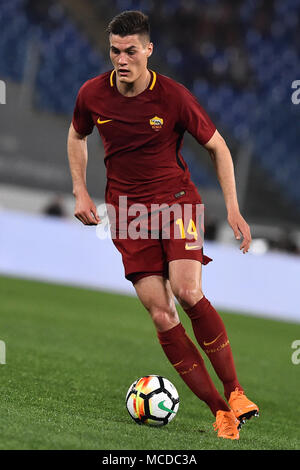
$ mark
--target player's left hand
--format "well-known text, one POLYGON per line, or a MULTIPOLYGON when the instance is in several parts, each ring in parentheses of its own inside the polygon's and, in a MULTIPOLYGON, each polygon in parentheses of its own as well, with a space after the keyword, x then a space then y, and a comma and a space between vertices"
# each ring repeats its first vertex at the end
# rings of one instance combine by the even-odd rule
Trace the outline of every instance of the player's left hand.
POLYGON ((240 250, 244 250, 243 251, 244 254, 248 252, 252 239, 249 225, 247 223, 240 213, 241 212, 236 212, 232 213, 228 213, 228 219, 227 217, 228 222, 232 229, 234 233, 235 239, 240 240, 242 234, 243 240, 240 246, 240 250))

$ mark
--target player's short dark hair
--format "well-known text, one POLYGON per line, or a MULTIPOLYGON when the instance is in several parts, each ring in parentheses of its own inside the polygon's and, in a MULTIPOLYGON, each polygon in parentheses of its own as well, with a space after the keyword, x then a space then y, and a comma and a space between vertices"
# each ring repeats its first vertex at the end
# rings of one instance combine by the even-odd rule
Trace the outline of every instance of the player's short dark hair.
POLYGON ((108 34, 115 34, 124 37, 128 35, 132 35, 137 34, 144 36, 146 36, 149 41, 150 39, 150 27, 149 23, 148 16, 140 11, 131 10, 129 11, 125 11, 119 14, 112 19, 109 24, 107 30, 108 34))

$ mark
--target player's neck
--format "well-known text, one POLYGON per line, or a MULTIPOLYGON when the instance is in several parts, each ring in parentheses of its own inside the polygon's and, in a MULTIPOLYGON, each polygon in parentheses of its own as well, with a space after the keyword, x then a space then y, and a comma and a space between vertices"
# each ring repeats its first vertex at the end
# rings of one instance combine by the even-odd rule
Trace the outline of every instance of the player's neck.
POLYGON ((144 91, 148 86, 150 82, 151 78, 151 74, 149 70, 145 68, 145 72, 142 74, 140 76, 137 80, 131 83, 120 82, 117 77, 116 83, 118 91, 123 95, 127 97, 133 97, 138 95, 144 91))

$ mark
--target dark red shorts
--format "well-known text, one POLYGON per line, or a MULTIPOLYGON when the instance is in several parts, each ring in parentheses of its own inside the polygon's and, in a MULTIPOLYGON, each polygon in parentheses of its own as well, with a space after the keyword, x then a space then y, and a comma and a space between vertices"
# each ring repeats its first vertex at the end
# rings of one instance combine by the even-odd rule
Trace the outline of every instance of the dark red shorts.
MULTIPOLYGON (((141 216, 139 225, 135 224, 142 237, 133 239, 129 236, 124 239, 124 228, 129 229, 131 223, 135 217, 127 217, 127 225, 121 224, 119 208, 114 204, 117 215, 116 222, 111 225, 112 239, 114 244, 122 256, 126 279, 130 280, 133 284, 142 278, 151 275, 160 275, 168 279, 168 263, 173 260, 184 259, 196 260, 205 265, 213 260, 203 254, 204 225, 203 210, 199 210, 202 202, 198 193, 192 186, 190 190, 186 188, 172 196, 168 202, 168 206, 180 210, 170 211, 169 217, 166 216, 167 221, 162 218, 162 210, 159 214, 149 210, 148 215, 141 216), (149 231, 151 217, 152 225, 149 231)), ((169 208, 163 209, 167 212, 169 208)))

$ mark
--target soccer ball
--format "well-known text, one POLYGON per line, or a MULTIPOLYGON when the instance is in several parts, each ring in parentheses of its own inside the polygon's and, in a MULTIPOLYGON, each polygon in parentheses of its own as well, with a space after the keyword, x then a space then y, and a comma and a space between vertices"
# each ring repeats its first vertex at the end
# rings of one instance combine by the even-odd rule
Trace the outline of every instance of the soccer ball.
POLYGON ((138 424, 146 424, 156 426, 160 426, 168 424, 175 416, 179 407, 179 396, 177 391, 173 384, 166 378, 156 375, 148 375, 137 380, 130 386, 126 395, 126 406, 129 413, 133 420, 138 424))

